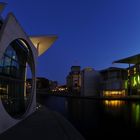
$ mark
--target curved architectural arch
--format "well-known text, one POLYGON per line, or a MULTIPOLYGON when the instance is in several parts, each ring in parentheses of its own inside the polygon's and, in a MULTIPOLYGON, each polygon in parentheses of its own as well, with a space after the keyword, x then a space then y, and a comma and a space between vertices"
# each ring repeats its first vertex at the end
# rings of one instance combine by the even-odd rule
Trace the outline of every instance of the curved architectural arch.
POLYGON ((35 60, 37 57, 37 50, 32 43, 26 34, 23 30, 19 23, 18 22, 15 17, 12 13, 9 13, 4 22, 1 28, 0 33, 0 45, 1 45, 4 47, 0 47, 0 53, 4 53, 3 52, 5 48, 5 47, 3 46, 8 46, 13 40, 20 39, 25 40, 23 41, 28 42, 28 44, 30 47, 33 53, 34 57, 35 60))
MULTIPOLYGON (((34 61, 32 56, 32 52, 30 50, 28 46, 26 46, 23 44, 18 40, 14 40, 7 48, 0 62, 0 93, 1 99, 6 111, 10 114, 9 115, 15 118, 20 118, 24 116, 22 115, 27 114, 24 112, 28 112, 28 110, 30 107, 34 91, 34 86, 31 87, 33 88, 28 88, 26 83, 27 79, 27 63, 31 69, 32 66, 31 74, 33 78, 35 76, 33 70, 34 72, 35 67, 34 66, 34 61)), ((35 85, 35 80, 31 80, 33 85, 35 85)))
MULTIPOLYGON (((0 30, 0 46, 3 46, 1 47, 0 48, 0 60, 2 57, 6 50, 9 45, 10 44, 15 40, 20 40, 24 41, 21 43, 25 43, 28 46, 32 53, 32 55, 34 62, 34 68, 32 68, 33 72, 33 80, 35 80, 36 72, 35 74, 36 68, 36 63, 35 63, 37 56, 37 51, 36 49, 26 34, 23 30, 21 26, 20 26, 18 22, 12 13, 9 13, 0 30)), ((0 133, 4 131, 10 127, 14 125, 30 114, 35 111, 36 107, 36 92, 34 89, 34 92, 32 92, 32 99, 30 103, 30 105, 25 114, 19 119, 15 119, 10 116, 6 111, 0 99, 0 103, 0 122, 0 133)), ((34 81, 33 88, 35 89, 36 87, 36 85, 34 81)))

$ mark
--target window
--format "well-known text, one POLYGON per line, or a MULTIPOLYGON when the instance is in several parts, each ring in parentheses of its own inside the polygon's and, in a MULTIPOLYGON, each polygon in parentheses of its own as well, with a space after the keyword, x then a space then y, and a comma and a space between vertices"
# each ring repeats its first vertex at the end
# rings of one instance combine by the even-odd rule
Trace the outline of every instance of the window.
POLYGON ((28 61, 32 62, 30 56, 30 50, 17 40, 15 41, 13 41, 7 48, 1 60, 0 61, 0 96, 3 104, 6 110, 12 117, 16 118, 21 116, 25 113, 29 103, 30 96, 29 91, 27 94, 26 87, 26 65, 30 62, 28 61))

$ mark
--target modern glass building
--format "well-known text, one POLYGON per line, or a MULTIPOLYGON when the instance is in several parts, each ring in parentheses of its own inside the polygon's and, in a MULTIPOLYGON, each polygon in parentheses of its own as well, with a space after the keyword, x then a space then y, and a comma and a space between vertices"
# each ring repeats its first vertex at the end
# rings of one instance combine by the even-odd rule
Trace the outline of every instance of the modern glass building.
POLYGON ((130 95, 140 95, 140 54, 136 54, 138 55, 134 55, 126 58, 124 58, 113 62, 116 63, 120 63, 127 64, 130 66, 127 69, 127 78, 125 82, 125 86, 127 90, 129 96, 130 95))
MULTIPOLYGON (((56 36, 36 36, 28 37, 28 36, 24 31, 13 14, 14 13, 9 13, 6 18, 4 18, 0 17, 0 117, 0 133, 1 133, 17 123, 23 119, 28 116, 36 110, 36 61, 37 57, 46 51, 53 43, 57 38, 56 36), (28 76, 29 71, 30 75, 32 86, 30 90, 28 90, 28 86, 26 81, 28 76)), ((2 12, 6 4, 4 3, 0 3, 0 13, 2 12)))
POLYGON ((101 77, 102 75, 101 89, 102 93, 101 91, 101 96, 106 97, 123 97, 127 95, 127 88, 125 86, 125 82, 127 78, 127 70, 122 68, 112 67, 110 67, 106 69, 100 71, 101 77))

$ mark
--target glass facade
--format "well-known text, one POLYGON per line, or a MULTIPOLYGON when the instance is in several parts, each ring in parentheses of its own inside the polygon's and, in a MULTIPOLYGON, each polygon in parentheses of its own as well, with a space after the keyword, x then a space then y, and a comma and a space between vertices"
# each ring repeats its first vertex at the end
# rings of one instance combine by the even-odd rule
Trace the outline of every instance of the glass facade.
POLYGON ((128 89, 129 96, 130 95, 140 95, 140 64, 137 64, 129 68, 127 72, 128 76, 126 81, 126 85, 125 83, 127 89, 128 89))
POLYGON ((113 67, 106 69, 102 71, 101 72, 102 78, 103 76, 101 85, 102 87, 102 95, 106 97, 121 97, 126 96, 127 92, 126 93, 127 87, 127 81, 126 83, 127 75, 127 70, 126 70, 122 68, 118 68, 113 67))
POLYGON ((30 63, 32 58, 30 58, 30 54, 31 52, 28 48, 28 47, 18 40, 15 40, 8 46, 3 56, 0 61, 0 95, 3 105, 8 113, 13 117, 16 118, 21 117, 26 111, 29 104, 31 89, 30 92, 27 92, 26 83, 27 74, 26 65, 30 63))

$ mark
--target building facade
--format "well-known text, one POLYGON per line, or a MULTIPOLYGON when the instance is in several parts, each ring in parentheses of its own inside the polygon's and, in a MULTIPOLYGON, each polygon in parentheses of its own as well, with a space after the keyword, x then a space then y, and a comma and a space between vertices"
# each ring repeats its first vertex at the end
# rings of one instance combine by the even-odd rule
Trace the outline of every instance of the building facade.
MULTIPOLYGON (((0 17, 0 117, 0 133, 4 132, 6 130, 22 120, 28 116, 36 110, 36 66, 36 61, 37 57, 47 50, 56 39, 56 37, 53 38, 44 36, 42 37, 31 37, 31 38, 26 34, 21 26, 18 22, 16 18, 13 14, 14 13, 9 13, 6 18, 0 17), (31 73, 31 79, 32 87, 30 91, 30 93, 27 89, 27 83, 26 85, 27 77, 27 65, 31 73), (47 42, 45 41, 50 42, 44 48, 43 43, 47 42), (38 44, 41 42, 43 44, 38 44)), ((2 12, 5 6, 5 3, 0 3, 0 13, 2 12)))
POLYGON ((49 81, 47 78, 41 77, 37 77, 36 80, 36 89, 47 89, 49 91, 50 90, 50 86, 49 81))
POLYGON ((96 71, 92 68, 88 68, 90 67, 83 69, 81 72, 81 95, 84 96, 98 96, 96 97, 100 96, 100 89, 101 77, 100 73, 96 71))
POLYGON ((140 95, 140 64, 136 64, 132 66, 127 68, 127 74, 126 87, 128 90, 128 94, 131 95, 140 95))
POLYGON ((126 96, 127 94, 126 80, 127 78, 127 70, 122 68, 111 67, 100 71, 102 78, 101 89, 102 93, 101 91, 101 96, 108 97, 119 97, 126 96))
POLYGON ((80 66, 72 66, 71 68, 71 72, 70 70, 69 74, 66 79, 67 81, 67 86, 69 91, 75 93, 76 93, 76 94, 81 92, 81 70, 80 66))
POLYGON ((58 86, 58 82, 56 81, 49 80, 50 89, 51 91, 56 89, 58 86))
POLYGON ((138 55, 134 55, 126 58, 124 58, 113 62, 116 63, 128 64, 127 71, 126 87, 128 92, 128 95, 132 96, 133 95, 140 95, 140 54, 136 54, 138 55))

